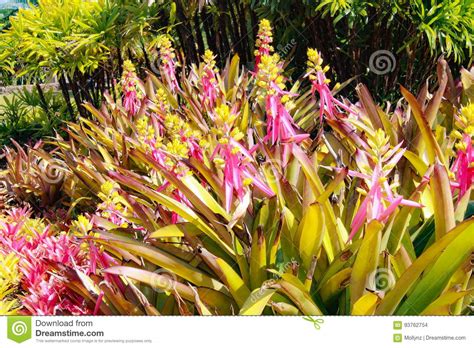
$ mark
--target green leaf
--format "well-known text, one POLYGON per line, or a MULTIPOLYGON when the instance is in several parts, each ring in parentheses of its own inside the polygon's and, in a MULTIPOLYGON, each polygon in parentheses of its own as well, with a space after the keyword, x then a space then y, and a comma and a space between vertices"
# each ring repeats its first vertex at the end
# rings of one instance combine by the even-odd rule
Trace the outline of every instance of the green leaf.
POLYGON ((432 203, 434 211, 435 223, 435 231, 436 239, 438 240, 456 226, 452 194, 450 182, 446 168, 440 164, 435 164, 433 174, 430 180, 432 203))
POLYGON ((238 315, 261 315, 274 293, 278 290, 274 289, 266 289, 258 288, 253 291, 243 305, 238 315))
POLYGON ((323 237, 326 231, 324 216, 321 204, 315 203, 307 207, 302 220, 299 225, 295 238, 295 240, 298 244, 298 248, 304 270, 308 270, 311 264, 313 257, 318 255, 323 241, 323 237))
POLYGON ((354 263, 351 277, 350 286, 351 301, 352 307, 366 292, 366 288, 369 284, 370 277, 376 271, 380 252, 382 224, 376 220, 373 220, 367 225, 362 242, 354 263))
MULTIPOLYGON (((450 279, 463 262, 469 257, 474 250, 474 224, 471 220, 469 226, 461 233, 450 242, 437 258, 435 263, 421 279, 396 313, 398 315, 419 315, 437 298, 438 298, 448 283, 450 279)), ((450 231, 445 237, 449 236, 454 231, 450 231)))
MULTIPOLYGON (((455 240, 461 236, 474 233, 474 219, 470 219, 459 225, 424 251, 400 277, 391 291, 387 293, 376 310, 376 315, 392 315, 404 297, 417 282, 425 269, 437 259, 441 252, 447 248, 455 240)), ((451 264, 452 260, 448 260, 448 264, 451 264)), ((437 276, 443 277, 445 275, 439 274, 437 276)), ((471 248, 474 239, 471 239, 471 248)))

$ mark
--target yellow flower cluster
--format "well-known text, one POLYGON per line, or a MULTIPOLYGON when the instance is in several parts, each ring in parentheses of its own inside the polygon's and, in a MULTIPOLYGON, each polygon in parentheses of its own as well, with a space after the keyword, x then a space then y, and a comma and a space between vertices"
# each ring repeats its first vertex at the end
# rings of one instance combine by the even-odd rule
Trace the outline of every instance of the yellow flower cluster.
POLYGON ((20 275, 17 267, 19 260, 13 253, 6 255, 0 254, 0 315, 11 315, 15 314, 18 304, 16 300, 11 298, 11 295, 15 292, 17 287, 20 280, 20 275))
POLYGON ((217 126, 212 129, 213 134, 216 134, 218 138, 220 138, 219 142, 223 144, 228 142, 228 136, 232 137, 237 141, 241 140, 245 136, 237 127, 233 128, 234 126, 234 122, 238 119, 238 114, 232 112, 231 108, 226 104, 221 104, 215 108, 215 115, 216 113, 215 124, 217 126), (232 129, 229 134, 228 130, 232 129))
MULTIPOLYGON (((280 62, 280 58, 278 54, 272 54, 274 55, 262 56, 258 68, 259 68, 256 79, 257 86, 260 87, 257 91, 257 97, 259 101, 263 101, 266 96, 276 94, 275 85, 283 91, 285 87, 284 78, 282 74, 282 68, 280 62)), ((283 99, 282 102, 286 102, 283 99)))
MULTIPOLYGON (((368 138, 367 141, 369 148, 367 152, 374 164, 379 164, 384 172, 389 171, 393 169, 394 165, 385 164, 395 155, 395 152, 391 150, 390 140, 389 136, 385 133, 383 129, 377 129, 374 134, 367 133, 368 138)), ((362 173, 369 175, 373 175, 373 169, 372 164, 368 163, 360 162, 358 165, 362 173)), ((394 187, 398 184, 394 182, 394 187)), ((380 180, 384 180, 383 178, 380 180)))
POLYGON ((135 73, 136 70, 134 64, 129 60, 125 60, 123 64, 123 73, 125 77, 127 73, 135 73))
POLYGON ((160 56, 163 64, 167 64, 171 61, 170 60, 175 58, 175 56, 174 49, 170 40, 166 35, 160 35, 156 40, 156 45, 160 51, 160 56))
POLYGON ((46 229, 46 225, 42 219, 36 219, 28 218, 26 219, 25 219, 20 231, 20 233, 30 237, 34 237, 38 230, 39 231, 43 231, 46 229))
MULTIPOLYGON (((167 134, 166 142, 164 142, 165 151, 173 155, 185 158, 189 158, 189 146, 187 142, 182 140, 182 137, 200 139, 199 145, 204 148, 208 145, 206 140, 202 136, 201 132, 192 128, 189 123, 176 114, 170 113, 165 116, 164 124, 167 134)), ((173 166, 173 161, 169 158, 167 160, 167 165, 173 166)))
MULTIPOLYGON (((326 73, 330 69, 329 65, 323 66, 323 59, 320 54, 317 50, 312 48, 308 48, 307 53, 308 60, 307 63, 307 73, 310 80, 313 81, 317 79, 317 73, 320 72, 326 73)), ((328 84, 332 81, 325 77, 324 83, 328 84)), ((335 88, 337 89, 341 85, 338 83, 335 88)))
POLYGON ((256 47, 258 48, 255 52, 255 56, 256 56, 260 55, 259 50, 264 50, 269 52, 273 52, 274 49, 272 45, 273 38, 272 35, 272 30, 270 22, 266 19, 262 19, 259 24, 259 28, 256 43, 256 47))
POLYGON ((142 142, 150 141, 154 139, 155 139, 155 130, 153 126, 149 124, 149 120, 147 116, 143 116, 137 120, 136 126, 139 137, 142 142))
POLYGON ((83 215, 79 215, 77 219, 78 220, 73 221, 72 224, 71 232, 79 236, 83 236, 86 235, 92 230, 93 226, 89 219, 85 216, 83 215))
MULTIPOLYGON (((227 145, 231 139, 238 141, 242 140, 245 136, 238 127, 234 127, 234 122, 238 119, 238 114, 234 113, 229 106, 225 104, 220 104, 215 110, 216 117, 215 121, 216 127, 213 128, 212 131, 217 137, 219 143, 223 145, 227 145)), ((225 160, 217 156, 213 160, 216 166, 220 168, 224 168, 225 164, 225 160)), ((230 152, 235 155, 241 151, 238 147, 233 147, 230 152)))
POLYGON ((474 137, 474 103, 472 103, 461 108, 461 113, 457 121, 456 122, 457 127, 465 133, 471 136, 472 137, 474 137))
POLYGON ((460 111, 460 114, 456 120, 455 123, 457 129, 454 129, 450 134, 456 143, 455 145, 456 149, 464 151, 466 148, 466 144, 463 138, 463 134, 466 134, 472 138, 474 138, 474 103, 471 103, 466 106, 462 107, 460 111))
POLYGON ((202 57, 204 62, 206 66, 213 70, 213 71, 217 73, 218 71, 218 69, 216 67, 215 55, 214 54, 211 50, 207 49, 202 57))
POLYGON ((170 112, 170 105, 168 101, 168 97, 166 91, 162 88, 161 87, 157 90, 156 94, 156 98, 157 104, 160 108, 162 112, 166 114, 170 112))
POLYGON ((166 145, 166 151, 172 154, 181 157, 186 158, 188 157, 189 149, 187 143, 182 141, 179 137, 174 137, 173 139, 169 141, 166 145))
MULTIPOLYGON (((111 209, 123 216, 127 216, 127 210, 126 205, 129 205, 125 200, 117 191, 117 185, 110 181, 105 181, 101 186, 101 190, 98 194, 99 198, 104 202, 98 205, 98 209, 101 210, 101 216, 105 218, 110 218, 112 214, 111 209)), ((128 228, 128 223, 124 222, 120 227, 124 228, 128 228)))

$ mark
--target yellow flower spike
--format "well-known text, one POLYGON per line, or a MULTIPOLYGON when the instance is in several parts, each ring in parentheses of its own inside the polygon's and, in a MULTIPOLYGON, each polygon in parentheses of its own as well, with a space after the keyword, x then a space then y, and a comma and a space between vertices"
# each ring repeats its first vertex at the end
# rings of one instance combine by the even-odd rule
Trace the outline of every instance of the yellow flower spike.
POLYGON ((110 181, 106 181, 101 185, 100 189, 103 194, 107 196, 110 196, 115 188, 116 188, 115 183, 110 181))
POLYGON ((133 63, 129 60, 125 60, 123 64, 123 67, 124 73, 133 72, 135 72, 135 67, 133 63))
POLYGON ((92 230, 93 226, 89 219, 85 216, 83 215, 79 215, 77 219, 78 220, 76 220, 72 222, 73 232, 74 232, 81 236, 86 235, 92 230))
POLYGON ((188 156, 189 151, 187 143, 183 142, 179 139, 176 138, 166 144, 166 149, 169 153, 182 157, 187 158, 188 156))
POLYGON ((161 35, 157 37, 156 42, 156 46, 160 49, 167 49, 172 48, 172 46, 171 42, 167 36, 165 35, 161 35))
MULTIPOLYGON (((266 19, 262 19, 259 24, 259 28, 257 36, 256 45, 258 49, 263 49, 267 50, 271 52, 273 51, 273 47, 271 46, 272 40, 273 42, 272 35, 272 30, 271 26, 270 21, 266 19)), ((255 53, 256 57, 259 53, 257 49, 255 53)))
POLYGON ((15 292, 20 281, 20 273, 18 272, 18 268, 19 258, 13 253, 8 254, 4 255, 0 253, 0 315, 11 315, 15 314, 18 306, 18 302, 14 299, 9 299, 10 296, 15 292))
POLYGON ((308 68, 317 69, 321 69, 323 63, 323 59, 322 58, 317 50, 312 48, 308 48, 307 52, 308 62, 307 61, 308 68))
POLYGON ((215 56, 211 50, 207 49, 202 57, 206 65, 207 65, 213 69, 216 63, 215 58, 215 56))

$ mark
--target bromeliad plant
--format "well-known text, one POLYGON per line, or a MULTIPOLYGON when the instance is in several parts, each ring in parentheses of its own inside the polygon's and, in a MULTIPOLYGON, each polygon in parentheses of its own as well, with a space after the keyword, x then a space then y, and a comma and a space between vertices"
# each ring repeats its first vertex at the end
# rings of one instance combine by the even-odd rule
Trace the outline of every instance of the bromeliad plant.
MULTIPOLYGON (((263 20, 259 33, 259 44, 255 72, 241 71, 237 55, 221 71, 216 67, 213 54, 207 51, 201 64, 176 70, 178 63, 167 38, 158 38, 163 55, 160 77, 149 73, 144 82, 138 79, 130 62, 124 66, 122 98, 115 101, 108 95, 101 109, 85 104, 93 119, 82 118, 68 126, 69 139, 58 137, 50 142, 60 149, 50 157, 67 173, 61 190, 67 210, 59 225, 48 216, 57 233, 47 241, 70 246, 62 261, 47 259, 47 272, 65 287, 56 292, 63 301, 36 309, 28 300, 39 290, 13 283, 5 295, 8 301, 18 300, 19 312, 58 314, 68 310, 76 315, 79 302, 85 313, 108 314, 254 315, 267 314, 298 315, 345 314, 359 315, 424 314, 468 314, 472 309, 472 255, 474 248, 474 221, 467 219, 471 205, 472 169, 473 71, 462 71, 462 90, 457 88, 443 59, 438 64, 438 89, 431 94, 426 86, 416 98, 402 87, 404 98, 394 108, 389 104, 384 110, 375 104, 365 85, 358 86, 359 103, 338 99, 325 76, 326 66, 316 50, 308 51, 308 90, 304 89, 305 81, 286 81, 280 56, 273 54, 270 23, 263 20)), ((16 168, 8 168, 5 188, 16 187, 17 176, 8 174, 16 168)), ((44 243, 40 229, 51 233, 53 227, 37 227, 39 244, 44 243)), ((5 259, 12 248, 0 247, 5 259)), ((20 258, 20 284, 25 284, 20 258)), ((28 151, 46 156, 39 148, 28 151)))

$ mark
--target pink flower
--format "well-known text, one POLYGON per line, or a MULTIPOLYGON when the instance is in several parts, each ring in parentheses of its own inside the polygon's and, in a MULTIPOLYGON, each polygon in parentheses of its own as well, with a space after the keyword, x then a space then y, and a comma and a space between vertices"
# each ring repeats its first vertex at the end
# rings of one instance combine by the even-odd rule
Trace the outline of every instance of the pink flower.
POLYGON ((379 222, 386 223, 389 218, 398 206, 422 207, 422 205, 413 201, 407 200, 393 192, 393 190, 388 181, 389 175, 395 166, 404 154, 405 150, 401 148, 401 143, 392 149, 385 152, 384 157, 386 163, 382 163, 382 158, 375 162, 364 152, 359 149, 356 152, 355 158, 359 168, 373 168, 371 175, 350 170, 349 175, 363 179, 369 188, 367 193, 353 219, 351 232, 349 238, 350 241, 366 221, 378 220, 379 222))
POLYGON ((272 44, 273 40, 272 33, 272 29, 269 21, 265 19, 262 19, 259 24, 259 28, 257 36, 256 45, 257 49, 255 52, 255 67, 254 71, 256 75, 260 67, 259 66, 261 62, 263 56, 267 56, 271 54, 274 50, 272 44))
POLYGON ((319 93, 320 102, 320 122, 322 122, 324 114, 330 119, 334 119, 339 112, 336 106, 337 106, 349 113, 355 113, 349 107, 335 98, 332 93, 329 87, 330 80, 326 77, 325 72, 329 71, 329 66, 323 67, 323 60, 317 50, 309 48, 307 53, 308 57, 308 67, 306 76, 308 76, 312 85, 311 91, 314 96, 315 92, 319 93))
POLYGON ((284 152, 288 153, 290 149, 286 144, 293 143, 299 143, 310 136, 308 134, 300 133, 297 126, 289 112, 287 105, 291 104, 290 97, 295 96, 284 90, 285 86, 282 71, 282 65, 277 54, 272 55, 265 55, 261 56, 261 61, 256 79, 257 79, 257 97, 259 101, 265 105, 267 120, 267 133, 263 140, 273 145, 280 143, 284 144, 284 152))
POLYGON ((231 137, 226 139, 222 139, 220 143, 216 148, 212 157, 217 164, 224 166, 224 183, 226 200, 225 204, 227 212, 230 212, 234 193, 241 200, 248 190, 249 185, 253 185, 259 189, 265 196, 270 197, 276 195, 262 180, 254 164, 254 160, 248 150, 243 147, 244 146, 231 137))
MULTIPOLYGON (((21 274, 20 285, 24 292, 20 299, 22 304, 28 313, 36 315, 77 314, 92 314, 84 303, 84 299, 69 291, 65 285, 63 277, 56 266, 66 267, 79 270, 85 273, 89 273, 89 261, 86 254, 81 250, 80 243, 75 238, 65 234, 55 236, 48 225, 41 231, 31 228, 29 232, 23 232, 24 222, 30 217, 27 213, 20 221, 12 222, 3 222, 0 226, 0 253, 14 253, 19 256, 20 260, 18 267, 21 274)), ((11 216, 19 221, 18 211, 14 211, 11 216)))
POLYGON ((131 62, 128 60, 124 62, 123 69, 124 69, 122 78, 123 106, 130 116, 136 115, 139 110, 141 106, 143 97, 141 95, 138 90, 139 86, 139 81, 137 76, 135 72, 135 68, 131 62))
POLYGON ((156 44, 159 49, 160 57, 160 68, 162 75, 165 79, 171 91, 179 90, 178 82, 176 76, 176 68, 177 64, 175 60, 176 56, 170 40, 166 35, 160 35, 157 39, 156 44))
POLYGON ((255 165, 255 161, 250 152, 239 142, 245 135, 236 127, 234 127, 234 123, 238 116, 235 108, 231 110, 228 105, 223 104, 216 108, 214 115, 211 116, 218 127, 215 131, 219 138, 218 143, 211 156, 211 158, 217 166, 223 169, 226 211, 230 212, 234 198, 234 194, 240 199, 244 198, 245 193, 249 191, 249 186, 252 185, 256 187, 266 196, 271 197, 275 195, 273 191, 265 184, 261 178, 255 165))
MULTIPOLYGON (((267 135, 265 136, 264 141, 268 141, 274 146, 277 142, 288 143, 293 143, 291 142, 299 143, 310 136, 309 134, 303 133, 299 133, 296 131, 297 127, 294 122, 293 119, 283 104, 280 95, 270 95, 266 97, 267 127, 267 135)), ((284 94, 282 90, 281 94, 284 94)))
POLYGON ((451 170, 454 174, 456 178, 455 182, 452 183, 452 189, 459 189, 459 199, 463 197, 466 192, 470 189, 474 181, 474 151, 471 138, 469 135, 465 134, 463 140, 462 147, 458 150, 456 159, 452 166, 451 170))
POLYGON ((218 91, 219 91, 216 73, 215 62, 213 53, 207 49, 203 57, 205 63, 200 81, 202 89, 201 98, 203 105, 208 105, 212 109, 215 105, 216 100, 218 91))

